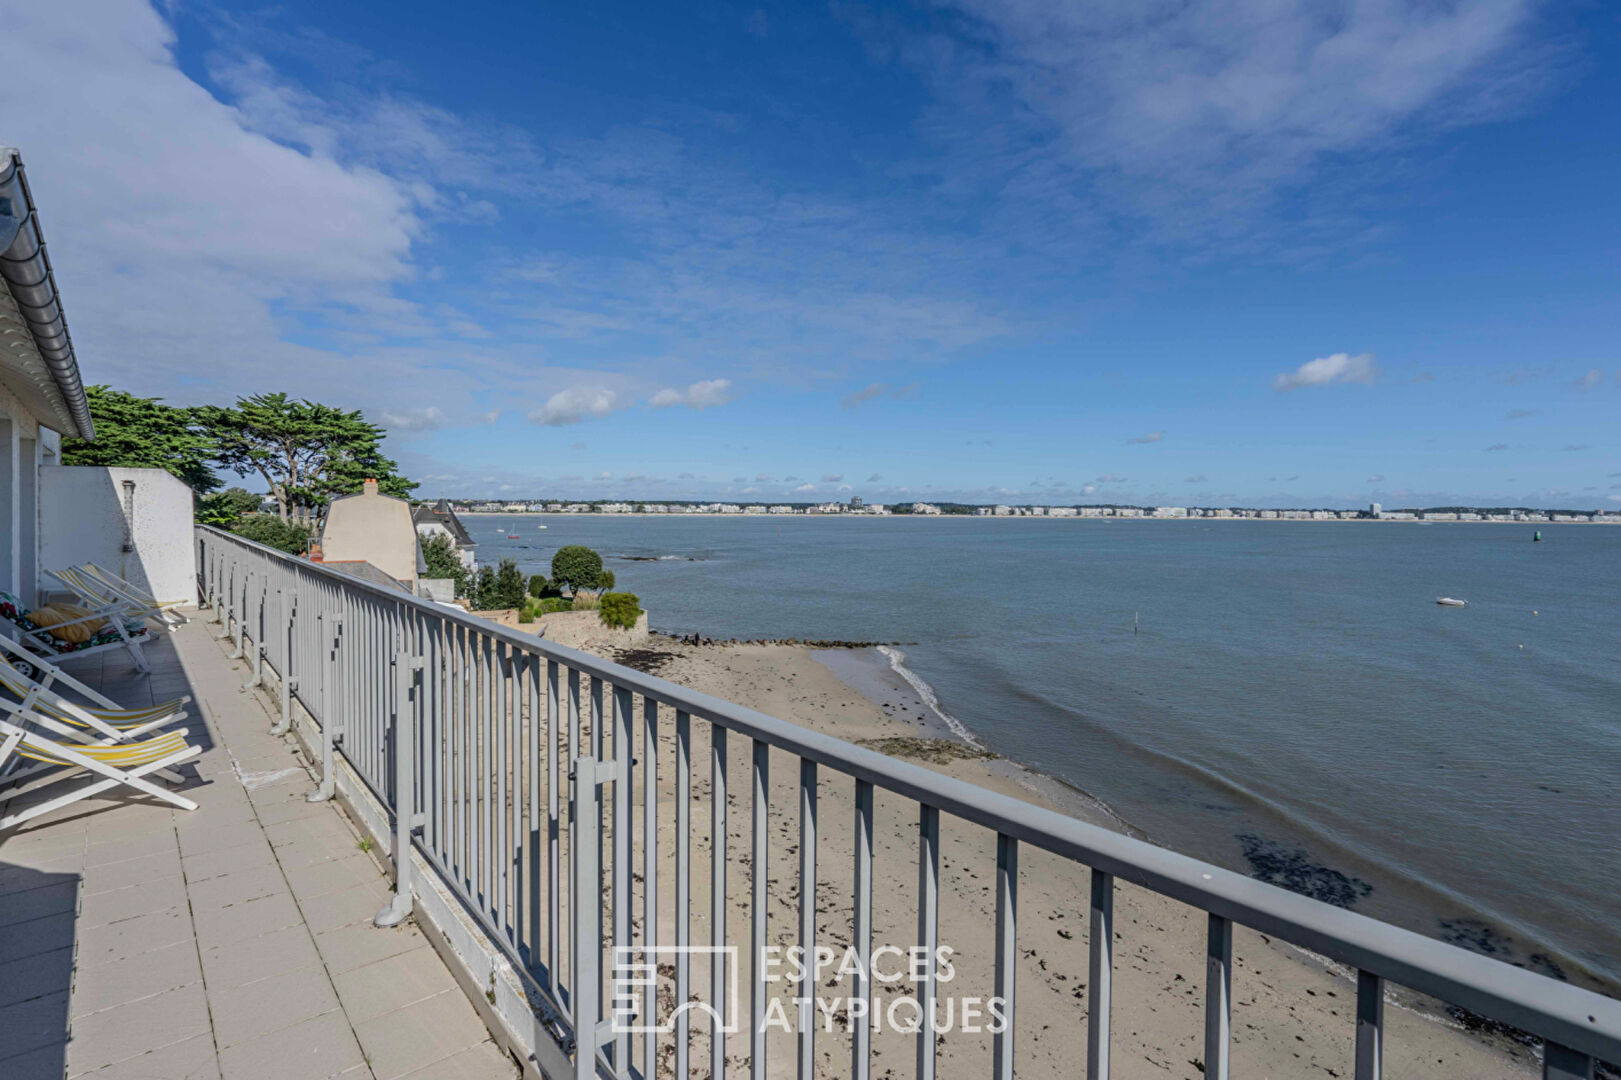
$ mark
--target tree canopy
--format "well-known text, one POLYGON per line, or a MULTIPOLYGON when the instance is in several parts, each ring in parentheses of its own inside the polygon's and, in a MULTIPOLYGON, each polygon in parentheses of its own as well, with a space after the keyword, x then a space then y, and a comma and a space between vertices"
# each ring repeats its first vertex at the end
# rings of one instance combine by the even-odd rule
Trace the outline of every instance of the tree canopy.
POLYGON ((569 545, 561 548, 555 553, 551 564, 552 578, 559 586, 567 587, 572 595, 583 589, 597 589, 600 585, 603 568, 601 556, 592 549, 579 545, 569 545))
POLYGON ((359 491, 365 478, 376 478, 383 493, 405 497, 416 485, 398 474, 398 464, 382 455, 383 429, 367 422, 360 413, 275 393, 242 398, 231 407, 205 406, 195 411, 214 439, 216 460, 240 476, 256 474, 263 479, 277 503, 280 519, 306 522, 334 496, 359 491))
POLYGON ((95 428, 96 440, 63 439, 63 463, 68 465, 160 468, 170 472, 202 494, 222 486, 212 468, 215 446, 211 433, 198 417, 196 409, 166 405, 159 398, 144 398, 103 385, 90 385, 85 388, 95 428))

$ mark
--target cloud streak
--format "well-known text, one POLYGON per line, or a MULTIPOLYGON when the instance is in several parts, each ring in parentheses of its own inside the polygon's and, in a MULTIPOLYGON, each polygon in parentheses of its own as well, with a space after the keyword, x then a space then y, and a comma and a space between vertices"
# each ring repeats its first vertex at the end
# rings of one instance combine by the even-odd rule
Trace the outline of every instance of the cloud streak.
POLYGON ((1280 373, 1274 377, 1272 385, 1275 392, 1284 393, 1303 388, 1323 386, 1338 383, 1372 384, 1377 378, 1379 373, 1373 354, 1351 354, 1341 352, 1307 361, 1291 372, 1280 373))

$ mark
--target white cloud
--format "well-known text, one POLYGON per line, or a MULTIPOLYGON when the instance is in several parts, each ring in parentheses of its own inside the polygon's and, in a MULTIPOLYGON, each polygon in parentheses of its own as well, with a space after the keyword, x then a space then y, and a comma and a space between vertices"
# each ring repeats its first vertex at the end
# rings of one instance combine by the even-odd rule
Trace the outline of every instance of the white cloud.
POLYGON ((797 493, 807 493, 816 491, 816 485, 808 482, 799 485, 792 490, 797 493))
MULTIPOLYGON (((1276 0, 1113 0, 1075 6, 1034 0, 954 0, 963 17, 922 41, 903 41, 896 51, 925 72, 944 101, 931 116, 931 129, 956 149, 957 186, 972 183, 1044 207, 1030 229, 1063 227, 1067 216, 1095 215, 1100 204, 1150 219, 1162 233, 1234 234, 1252 229, 1260 213, 1284 192, 1332 166, 1354 184, 1355 154, 1387 151, 1415 133, 1510 113, 1539 87, 1532 66, 1546 54, 1518 49, 1537 4, 1534 0, 1380 0, 1374 3, 1280 2, 1276 0)), ((865 28, 877 37, 888 24, 875 18, 865 28)))
POLYGON ((549 426, 559 426, 576 423, 588 418, 600 418, 608 415, 621 406, 620 397, 616 391, 605 388, 572 387, 552 395, 544 405, 528 414, 530 421, 549 426))
POLYGON ((874 382, 859 390, 845 394, 840 399, 841 406, 846 409, 853 409, 882 395, 888 388, 885 383, 874 382))
POLYGON ((699 410, 726 404, 733 400, 731 379, 722 378, 695 382, 685 389, 667 388, 660 390, 649 399, 649 405, 655 408, 664 408, 676 406, 684 406, 699 410))
POLYGON ((402 432, 438 430, 446 425, 447 419, 442 410, 435 405, 424 408, 408 409, 395 411, 385 410, 381 413, 381 424, 394 431, 402 432))
POLYGON ((842 474, 833 474, 825 474, 821 477, 821 481, 825 483, 840 483, 844 478, 842 474))
POLYGON ((1209 482, 1207 476, 1203 474, 1198 474, 1186 477, 1184 482, 1190 484, 1201 484, 1209 482))
POLYGON ((1486 452, 1494 452, 1505 451, 1509 449, 1509 445, 1505 443, 1495 443, 1486 448, 1486 452))
POLYGON ((1379 373, 1372 354, 1352 355, 1342 352, 1308 361, 1292 372, 1278 374, 1273 380, 1273 390, 1282 393, 1305 387, 1321 386, 1336 383, 1351 383, 1370 384, 1375 381, 1379 373))
POLYGON ((1593 389, 1601 385, 1605 379, 1605 374, 1601 369, 1595 368, 1588 371, 1574 381, 1574 385, 1580 390, 1584 391, 1593 389))
POLYGON ((877 473, 874 473, 869 476, 867 482, 872 483, 880 482, 883 478, 881 474, 877 473))
POLYGON ((1386 481, 1386 477, 1381 474, 1376 474, 1368 477, 1366 483, 1373 484, 1382 483, 1386 481))
POLYGON ((1160 441, 1164 438, 1165 432, 1161 431, 1153 431, 1145 434, 1141 436, 1128 439, 1127 442, 1131 444, 1152 444, 1160 441))

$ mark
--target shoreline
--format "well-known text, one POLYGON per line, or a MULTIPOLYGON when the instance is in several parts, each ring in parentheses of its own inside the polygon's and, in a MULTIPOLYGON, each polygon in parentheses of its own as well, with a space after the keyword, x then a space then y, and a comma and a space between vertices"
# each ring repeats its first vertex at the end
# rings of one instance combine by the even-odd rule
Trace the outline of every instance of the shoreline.
MULTIPOLYGON (((633 645, 604 633, 567 643, 781 718, 1114 831, 1141 835, 1099 801, 1070 785, 1009 759, 993 756, 959 737, 914 684, 877 649, 836 650, 754 643, 694 646, 655 631, 633 645)), ((1128 1023, 1116 1026, 1117 1077, 1200 1076, 1192 1063, 1201 1056, 1205 913, 1119 881, 1115 923, 1122 936, 1115 975, 1117 1012, 1128 1023)), ((1241 927, 1235 929, 1235 998, 1244 1010, 1244 1026, 1235 1022, 1234 1065, 1256 1075, 1349 1075, 1353 1009, 1356 974, 1309 952, 1241 927)), ((1087 870, 1034 848, 1021 860, 1020 1017, 1039 1031, 1029 1071, 1045 1060, 1058 1076, 1085 1050, 1084 1011, 1087 870)), ((1501 1032, 1467 1029, 1468 1020, 1410 992, 1391 991, 1387 1019, 1387 1060, 1411 1062, 1413 1074, 1524 1078, 1538 1074, 1535 1053, 1501 1032)), ((941 940, 958 951, 961 969, 976 972, 995 952, 985 830, 942 818, 941 940)), ((874 900, 874 926, 904 936, 915 919, 910 892, 915 873, 915 805, 879 794, 879 851, 899 853, 904 866, 879 872, 887 887, 874 900)), ((851 835, 830 823, 820 840, 820 876, 831 902, 821 934, 847 935, 851 835)), ((828 772, 820 784, 825 821, 847 823, 854 807, 852 787, 828 772)), ((942 1047, 941 1076, 977 1073, 982 1047, 942 1047)), ((793 888, 792 846, 787 831, 772 850, 773 888, 793 888)), ((749 868, 735 865, 731 896, 747 896, 749 868)), ((772 770, 786 807, 796 800, 782 769, 772 770)), ((736 768, 747 775, 746 751, 738 746, 736 768)), ((792 812, 785 812, 782 829, 791 829, 792 812)))
MULTIPOLYGON (((1223 523, 1255 522, 1290 525, 1507 525, 1539 527, 1561 525, 1621 525, 1619 520, 1536 521, 1532 520, 1469 520, 1373 518, 1336 518, 1332 519, 1192 516, 1156 516, 1148 512, 1135 516, 1093 515, 1011 515, 884 513, 848 512, 829 514, 792 513, 788 514, 691 512, 671 513, 652 513, 637 511, 606 513, 575 513, 544 511, 470 511, 457 511, 458 517, 479 518, 521 517, 570 519, 627 518, 663 519, 704 518, 780 521, 784 518, 812 518, 820 520, 867 520, 881 518, 905 520, 1048 521, 1120 523, 1126 522, 1223 523)), ((1601 514, 1611 511, 1598 510, 1590 513, 1601 514)))

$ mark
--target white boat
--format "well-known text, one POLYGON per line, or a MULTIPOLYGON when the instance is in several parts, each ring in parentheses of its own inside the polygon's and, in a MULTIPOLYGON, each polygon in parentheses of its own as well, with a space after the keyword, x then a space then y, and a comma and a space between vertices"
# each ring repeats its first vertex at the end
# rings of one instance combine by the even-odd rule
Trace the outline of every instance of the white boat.
POLYGON ((1438 597, 1436 603, 1439 605, 1446 606, 1467 607, 1467 601, 1449 597, 1438 597))
POLYGON ((536 529, 544 530, 549 527, 545 525, 538 525, 536 529))

